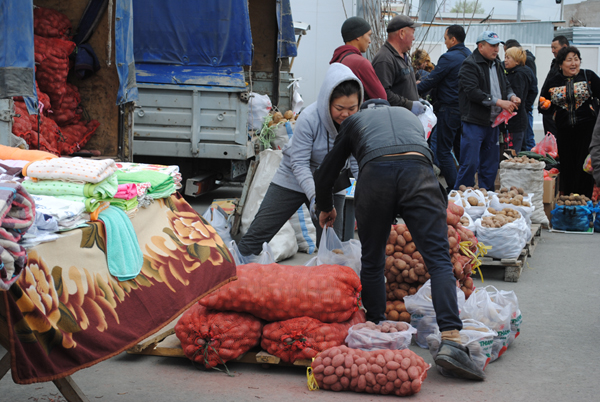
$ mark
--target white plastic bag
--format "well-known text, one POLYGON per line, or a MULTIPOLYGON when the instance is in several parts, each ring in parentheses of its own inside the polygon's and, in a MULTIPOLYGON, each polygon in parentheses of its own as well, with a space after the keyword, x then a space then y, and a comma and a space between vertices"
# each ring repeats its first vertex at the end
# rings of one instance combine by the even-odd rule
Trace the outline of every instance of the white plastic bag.
POLYGON ((467 209, 471 207, 469 203, 464 200, 463 199, 458 191, 454 190, 449 193, 448 197, 448 201, 451 202, 455 203, 455 204, 464 208, 466 213, 467 209))
MULTIPOLYGON (((405 306, 407 310, 411 315, 411 325, 417 329, 415 340, 417 345, 423 348, 428 348, 427 343, 427 337, 431 334, 438 328, 437 324, 435 311, 433 305, 431 291, 431 280, 429 280, 413 295, 404 297, 405 306)), ((463 291, 456 287, 458 307, 459 311, 465 303, 465 296, 463 291)))
POLYGON ((250 263, 266 264, 270 264, 275 262, 273 255, 268 243, 263 243, 263 249, 259 255, 244 256, 241 254, 235 241, 231 240, 228 244, 229 245, 228 249, 233 257, 236 264, 236 266, 243 265, 250 263))
POLYGON ((304 203, 293 216, 290 220, 290 222, 294 230, 299 251, 311 254, 316 250, 316 229, 313 223, 308 209, 304 203))
POLYGON ((293 79, 291 84, 288 85, 288 88, 293 85, 292 106, 292 110, 294 114, 299 114, 302 109, 304 103, 303 99, 298 90, 299 86, 299 81, 303 78, 299 77, 294 79, 293 79))
POLYGON ((248 128, 251 130, 260 130, 262 126, 264 118, 268 115, 272 108, 272 104, 268 95, 263 95, 253 92, 250 95, 248 103, 249 106, 248 111, 248 128))
POLYGON ((217 232, 225 244, 230 244, 232 240, 231 234, 230 233, 231 229, 231 225, 230 220, 226 212, 220 207, 209 207, 202 216, 206 219, 217 232))
MULTIPOLYGON (((482 226, 482 219, 476 219, 475 224, 478 241, 488 246, 492 246, 492 249, 488 251, 487 256, 492 258, 505 259, 514 259, 518 258, 530 236, 531 231, 524 217, 522 215, 520 218, 499 228, 490 228, 482 226)), ((493 215, 486 210, 482 217, 493 215)))
MULTIPOLYGON (((391 333, 384 333, 364 327, 357 329, 353 329, 360 324, 351 327, 348 331, 348 335, 345 340, 346 344, 353 349, 371 350, 382 349, 399 350, 409 348, 413 335, 418 331, 413 327, 406 323, 408 328, 404 331, 400 331, 391 333)), ((397 325, 396 321, 383 321, 378 324, 381 325, 387 323, 391 325, 397 325)))
POLYGON ((483 288, 488 292, 492 301, 502 306, 510 306, 511 324, 510 334, 507 343, 507 347, 511 345, 520 333, 522 321, 522 315, 518 305, 518 300, 514 291, 499 290, 493 286, 490 285, 483 288))
POLYGON ((466 211, 466 209, 465 208, 465 212, 462 216, 468 220, 468 224, 466 225, 463 224, 463 227, 469 230, 475 234, 476 236, 476 229, 475 222, 472 218, 466 211))
POLYGON ((272 148, 276 150, 282 150, 289 141, 289 140, 293 135, 293 131, 295 127, 295 121, 287 121, 287 122, 273 126, 275 136, 270 143, 272 148))
POLYGON ((490 200, 489 207, 493 208, 498 211, 505 208, 511 208, 518 211, 525 219, 528 225, 531 225, 531 217, 535 209, 535 207, 532 202, 533 194, 528 194, 527 197, 523 197, 523 200, 529 202, 531 206, 530 207, 522 206, 518 206, 511 204, 500 203, 497 193, 490 193, 490 200))
MULTIPOLYGON (((249 189, 247 199, 243 211, 241 220, 240 231, 242 235, 246 233, 253 221, 255 216, 258 211, 266 193, 282 159, 282 151, 266 150, 260 153, 260 161, 253 180, 249 189)), ((291 257, 298 251, 298 245, 296 241, 296 236, 290 222, 288 220, 269 243, 276 261, 291 257)))
MULTIPOLYGON (((493 339, 498 334, 477 320, 467 319, 463 321, 463 328, 460 332, 461 344, 468 348, 472 359, 479 369, 484 370, 491 359, 493 339)), ((433 334, 429 335, 427 339, 430 352, 435 361, 441 341, 441 332, 436 328, 433 334)), ((453 373, 446 369, 440 366, 436 366, 438 371, 443 375, 449 377, 456 377, 453 373)))
POLYGON ((487 207, 488 202, 486 198, 480 190, 467 189, 462 196, 463 200, 465 200, 469 207, 466 211, 474 220, 482 216, 487 207), (474 206, 469 203, 468 200, 469 197, 475 197, 479 203, 483 203, 483 206, 474 206))
POLYGON ((426 111, 418 116, 418 117, 422 124, 424 129, 425 134, 425 138, 428 139, 431 134, 433 128, 437 123, 437 118, 434 113, 432 105, 425 105, 426 111))
POLYGON ((360 277, 361 263, 361 242, 355 239, 344 242, 340 241, 332 227, 326 227, 322 233, 317 257, 318 259, 318 265, 328 264, 333 265, 341 265, 351 267, 360 277))
POLYGON ((477 288, 471 295, 464 305, 460 313, 461 320, 470 319, 482 322, 486 326, 497 333, 493 340, 491 358, 490 362, 493 362, 503 354, 507 347, 511 323, 510 306, 502 306, 492 301, 487 291, 483 289, 477 288))
POLYGON ((499 175, 501 187, 505 187, 509 188, 513 186, 519 188, 523 188, 525 192, 533 194, 532 200, 532 204, 536 207, 531 216, 531 222, 548 226, 549 222, 544 212, 543 197, 544 176, 543 175, 545 164, 544 162, 530 163, 520 163, 510 162, 505 160, 500 163, 499 175))

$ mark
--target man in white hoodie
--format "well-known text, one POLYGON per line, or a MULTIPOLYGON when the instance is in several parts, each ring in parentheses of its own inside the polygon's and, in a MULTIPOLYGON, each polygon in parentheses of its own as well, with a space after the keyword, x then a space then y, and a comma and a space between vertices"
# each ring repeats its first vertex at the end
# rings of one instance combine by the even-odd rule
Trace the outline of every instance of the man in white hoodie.
MULTIPOLYGON (((260 254, 263 242, 269 242, 287 221, 304 202, 309 207, 319 238, 321 232, 316 211, 315 188, 313 174, 333 145, 341 123, 348 117, 358 111, 363 99, 363 88, 360 81, 346 65, 334 63, 329 67, 319 93, 318 100, 304 109, 298 118, 292 138, 283 150, 283 158, 261 205, 250 227, 237 246, 243 257, 260 254)), ((358 178, 358 167, 354 158, 350 158, 347 163, 355 178, 358 178)), ((345 195, 339 193, 335 199, 337 210, 343 210, 345 195)), ((340 219, 338 224, 334 228, 339 238, 342 238, 343 223, 340 219)), ((339 191, 349 186, 349 181, 344 187, 335 189, 339 191)))

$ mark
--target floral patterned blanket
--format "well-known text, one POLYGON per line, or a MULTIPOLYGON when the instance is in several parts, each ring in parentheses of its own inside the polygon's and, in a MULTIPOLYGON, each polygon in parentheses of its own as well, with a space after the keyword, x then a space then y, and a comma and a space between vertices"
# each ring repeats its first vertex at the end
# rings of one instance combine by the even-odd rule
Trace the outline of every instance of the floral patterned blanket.
POLYGON ((168 198, 157 200, 150 207, 141 210, 132 220, 144 258, 143 270, 136 278, 121 283, 109 274, 106 260, 104 227, 101 222, 92 223, 89 227, 71 231, 54 242, 40 244, 29 251, 27 266, 18 280, 8 291, 0 292, 0 317, 7 321, 12 373, 15 383, 26 384, 55 380, 114 356, 133 346, 162 328, 205 295, 236 278, 236 268, 231 255, 214 229, 177 193, 168 198))

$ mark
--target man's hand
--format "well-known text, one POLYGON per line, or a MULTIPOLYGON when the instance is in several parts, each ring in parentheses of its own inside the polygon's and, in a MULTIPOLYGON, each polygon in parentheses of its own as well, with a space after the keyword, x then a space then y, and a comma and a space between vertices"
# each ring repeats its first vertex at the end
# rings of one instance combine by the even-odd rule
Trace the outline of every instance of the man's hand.
MULTIPOLYGON (((499 99, 495 105, 499 107, 510 112, 512 112, 518 109, 518 105, 511 101, 503 100, 499 99)), ((517 97, 512 97, 515 98, 517 97)))
POLYGON ((337 216, 337 213, 335 208, 334 207, 331 211, 327 212, 322 211, 319 216, 319 223, 322 228, 325 228, 326 226, 333 227, 333 225, 337 216))
POLYGON ((510 100, 510 101, 514 102, 518 107, 521 103, 521 99, 514 95, 513 95, 510 100))

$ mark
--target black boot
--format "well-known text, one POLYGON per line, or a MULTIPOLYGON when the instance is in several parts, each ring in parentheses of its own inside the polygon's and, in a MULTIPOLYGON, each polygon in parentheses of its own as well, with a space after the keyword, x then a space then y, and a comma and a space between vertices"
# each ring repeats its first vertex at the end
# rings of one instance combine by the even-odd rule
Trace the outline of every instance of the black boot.
POLYGON ((447 340, 442 340, 438 353, 435 359, 435 363, 440 366, 456 375, 457 377, 475 380, 485 380, 485 375, 483 370, 479 369, 472 359, 468 348, 458 343, 447 340))

